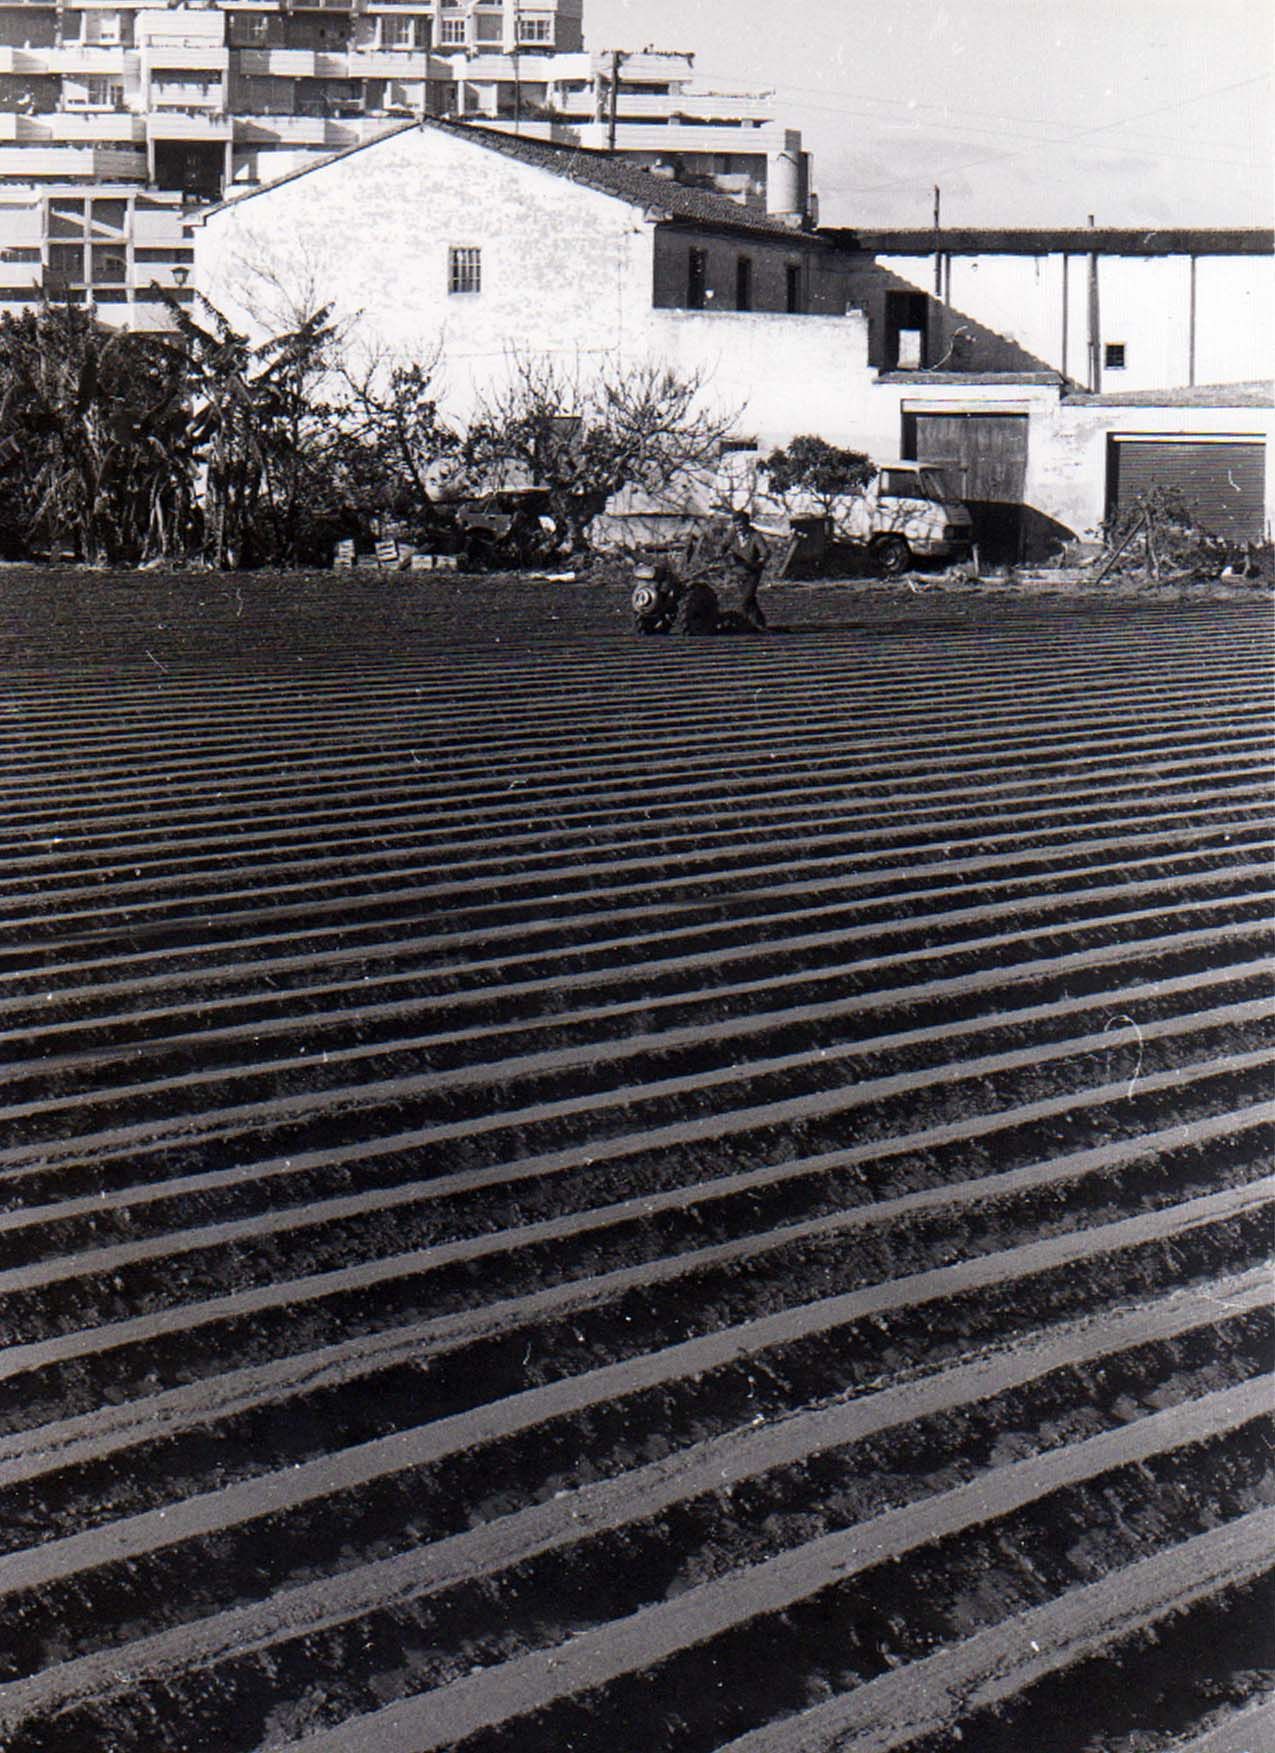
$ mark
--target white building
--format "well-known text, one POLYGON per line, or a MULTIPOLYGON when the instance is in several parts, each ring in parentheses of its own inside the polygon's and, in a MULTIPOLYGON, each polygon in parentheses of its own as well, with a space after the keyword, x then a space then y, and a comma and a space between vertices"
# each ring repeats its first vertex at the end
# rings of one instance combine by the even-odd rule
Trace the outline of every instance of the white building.
POLYGON ((608 146, 692 182, 711 183, 750 206, 802 221, 809 211, 808 170, 799 135, 777 125, 770 101, 748 93, 719 97, 697 90, 688 54, 584 52, 582 0, 213 0, 159 7, 137 0, 0 0, 0 310, 17 311, 44 294, 96 303, 103 320, 137 326, 164 324, 167 315, 148 289, 157 283, 181 299, 190 263, 181 232, 182 210, 292 173, 308 162, 368 141, 422 114, 450 115, 570 143, 608 146))
POLYGON ((1048 371, 1091 393, 1122 393, 1259 380, 1269 372, 1275 315, 1274 235, 1270 229, 1086 229, 1062 230, 833 231, 826 234, 852 257, 853 296, 870 317, 873 364, 886 370, 1048 371))
POLYGON ((690 188, 614 157, 432 118, 191 217, 195 286, 232 320, 257 333, 278 288, 306 289, 375 350, 408 355, 441 354, 446 407, 462 420, 485 390, 507 379, 514 355, 544 355, 581 374, 613 361, 652 361, 706 374, 719 410, 741 409, 741 433, 769 446, 789 436, 794 385, 802 388, 803 417, 817 429, 843 423, 848 385, 861 395, 869 380, 866 319, 848 309, 836 252, 813 236, 712 191, 690 188))

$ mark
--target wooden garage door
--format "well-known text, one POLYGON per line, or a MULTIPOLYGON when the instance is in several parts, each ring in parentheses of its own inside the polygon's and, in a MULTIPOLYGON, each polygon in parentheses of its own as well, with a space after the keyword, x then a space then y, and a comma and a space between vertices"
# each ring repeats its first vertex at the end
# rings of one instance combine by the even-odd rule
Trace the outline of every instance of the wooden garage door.
POLYGON ((917 460, 943 464, 948 477, 970 509, 980 549, 986 558, 1012 560, 1020 557, 1022 542, 1022 516, 1027 464, 1028 416, 1013 414, 931 414, 918 412, 904 415, 904 442, 917 460))
POLYGON ((1265 445, 1261 439, 1228 438, 1220 440, 1147 438, 1116 434, 1110 440, 1109 513, 1118 517, 1136 505, 1139 496, 1158 486, 1178 497, 1201 526, 1217 535, 1239 539, 1261 539, 1265 529, 1265 445))

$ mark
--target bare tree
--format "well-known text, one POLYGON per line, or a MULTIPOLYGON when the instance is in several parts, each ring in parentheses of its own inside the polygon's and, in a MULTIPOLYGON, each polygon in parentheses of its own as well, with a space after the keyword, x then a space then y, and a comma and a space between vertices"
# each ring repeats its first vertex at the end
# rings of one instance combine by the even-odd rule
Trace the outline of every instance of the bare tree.
POLYGON ((403 358, 379 350, 342 363, 339 370, 343 390, 337 413, 342 436, 338 453, 344 486, 351 503, 359 508, 377 507, 417 524, 430 522, 442 465, 459 454, 460 437, 441 415, 437 377, 442 349, 403 358))
POLYGON ((613 495, 627 487, 639 487, 656 496, 682 480, 715 467, 724 440, 735 427, 740 412, 721 413, 704 404, 705 377, 697 372, 684 376, 659 364, 613 365, 588 380, 548 358, 515 356, 506 383, 482 400, 466 434, 463 455, 472 470, 493 485, 523 482, 549 489, 551 508, 572 551, 587 548, 587 528, 613 495))

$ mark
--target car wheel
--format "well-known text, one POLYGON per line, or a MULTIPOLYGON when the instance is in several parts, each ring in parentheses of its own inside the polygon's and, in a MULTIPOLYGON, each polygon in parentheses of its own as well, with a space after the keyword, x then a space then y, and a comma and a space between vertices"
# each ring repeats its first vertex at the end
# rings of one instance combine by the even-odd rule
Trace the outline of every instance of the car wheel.
POLYGON ((879 572, 886 577, 896 577, 909 570, 912 562, 911 550, 906 540, 897 534, 880 538, 873 546, 872 555, 879 572))

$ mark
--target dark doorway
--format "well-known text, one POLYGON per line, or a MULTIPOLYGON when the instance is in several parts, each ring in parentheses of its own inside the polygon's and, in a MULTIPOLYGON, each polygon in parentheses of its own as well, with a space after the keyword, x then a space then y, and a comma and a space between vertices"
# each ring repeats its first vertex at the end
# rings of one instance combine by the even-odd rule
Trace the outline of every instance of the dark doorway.
POLYGON ((786 309, 789 314, 800 314, 804 307, 802 295, 802 271, 799 265, 789 265, 786 269, 786 309))
POLYGON ((1028 415, 904 413, 904 454, 913 459, 942 465, 952 487, 970 510, 981 558, 998 563, 1013 563, 1024 557, 1024 502, 1028 441, 1028 415))
POLYGON ((928 363, 928 328, 929 298, 922 292, 888 291, 885 298, 885 369, 924 369, 928 363))

